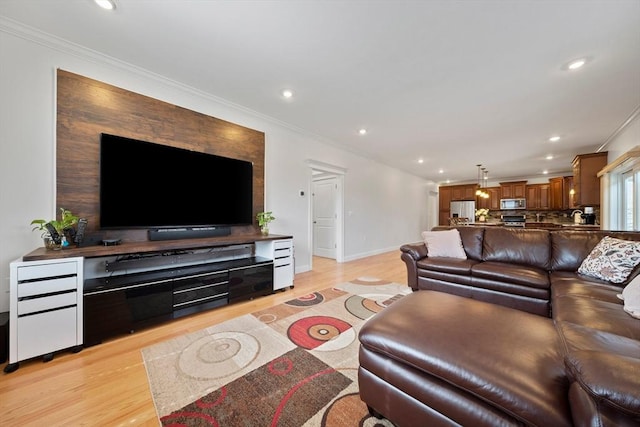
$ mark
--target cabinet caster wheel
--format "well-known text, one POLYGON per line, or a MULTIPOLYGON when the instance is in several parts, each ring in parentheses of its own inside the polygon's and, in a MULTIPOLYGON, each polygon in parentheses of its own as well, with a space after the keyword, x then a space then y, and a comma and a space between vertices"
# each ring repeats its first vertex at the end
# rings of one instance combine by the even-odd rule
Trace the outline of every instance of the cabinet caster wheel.
POLYGON ((79 346, 74 346, 71 351, 73 352, 71 353, 78 353, 83 350, 83 346, 81 345, 77 345, 79 346))
POLYGON ((9 373, 11 373, 15 371, 19 368, 19 363, 11 363, 7 365, 6 365, 4 369, 4 372, 8 374, 9 373))
POLYGON ((44 363, 46 363, 52 361, 54 357, 54 354, 52 353, 51 353, 44 355, 43 358, 42 357, 44 363))

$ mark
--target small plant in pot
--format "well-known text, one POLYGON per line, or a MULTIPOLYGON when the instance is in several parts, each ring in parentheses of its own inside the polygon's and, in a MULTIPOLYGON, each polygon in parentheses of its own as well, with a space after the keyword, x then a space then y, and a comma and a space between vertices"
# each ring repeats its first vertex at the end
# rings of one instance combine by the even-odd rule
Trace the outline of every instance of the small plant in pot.
POLYGON ((271 211, 266 211, 268 212, 261 212, 256 215, 256 218, 262 234, 263 235, 267 236, 269 233, 269 223, 274 220, 277 219, 273 216, 271 211))
POLYGON ((64 208, 60 208, 60 220, 55 219, 51 220, 36 219, 32 221, 30 225, 34 226, 32 231, 38 230, 42 232, 41 236, 44 240, 44 244, 47 249, 59 249, 63 246, 69 245, 66 236, 72 230, 74 225, 78 223, 79 218, 70 211, 64 208))

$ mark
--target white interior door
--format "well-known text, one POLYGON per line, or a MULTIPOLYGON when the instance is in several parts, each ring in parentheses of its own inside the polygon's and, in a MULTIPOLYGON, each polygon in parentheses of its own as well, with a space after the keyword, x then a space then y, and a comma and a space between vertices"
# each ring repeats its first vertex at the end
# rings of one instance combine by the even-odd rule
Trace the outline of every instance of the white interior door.
POLYGON ((335 176, 330 178, 313 181, 313 254, 317 256, 336 259, 336 233, 337 211, 338 181, 335 176))

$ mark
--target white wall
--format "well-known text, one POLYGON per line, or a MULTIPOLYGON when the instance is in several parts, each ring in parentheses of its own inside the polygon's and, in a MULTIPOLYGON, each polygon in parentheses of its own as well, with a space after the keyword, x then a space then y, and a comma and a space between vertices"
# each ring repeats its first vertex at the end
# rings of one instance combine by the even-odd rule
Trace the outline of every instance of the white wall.
POLYGON ((278 219, 270 226, 272 233, 294 235, 296 272, 308 270, 311 266, 309 201, 310 175, 306 160, 314 160, 347 169, 344 182, 345 220, 344 256, 348 260, 399 248, 402 243, 419 240, 421 231, 427 229, 430 219, 427 213, 428 193, 436 190, 435 184, 318 141, 312 136, 296 131, 268 118, 151 73, 80 48, 0 18, 0 311, 8 311, 8 263, 42 245, 39 233, 31 231, 29 224, 33 218, 52 218, 55 214, 55 71, 59 68, 225 120, 265 132, 266 138, 265 205, 278 219), (301 189, 305 190, 305 197, 298 195, 301 189))
POLYGON ((604 150, 608 151, 608 162, 610 163, 614 161, 629 150, 639 145, 640 145, 640 107, 636 112, 635 117, 628 123, 626 125, 604 148, 604 150))
MULTIPOLYGON (((601 205, 600 222, 604 229, 621 229, 621 213, 622 205, 622 191, 619 180, 615 176, 620 173, 620 170, 613 170, 603 175, 600 180, 602 207, 601 205)), ((608 151, 608 163, 612 163, 621 156, 640 144, 640 107, 638 107, 630 119, 608 143, 604 146, 604 150, 608 151)), ((633 163, 625 163, 625 168, 631 168, 633 163)))

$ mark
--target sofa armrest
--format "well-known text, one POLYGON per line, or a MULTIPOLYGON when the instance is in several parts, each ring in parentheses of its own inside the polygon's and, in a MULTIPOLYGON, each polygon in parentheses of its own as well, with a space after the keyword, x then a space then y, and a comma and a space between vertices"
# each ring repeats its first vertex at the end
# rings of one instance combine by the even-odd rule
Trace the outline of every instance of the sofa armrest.
MULTIPOLYGON (((572 402, 572 410, 575 405, 578 412, 582 412, 589 407, 608 412, 620 412, 635 419, 640 418, 640 371, 640 358, 635 358, 599 351, 582 350, 573 352, 564 357, 570 379, 579 385, 581 390, 580 394, 592 401, 592 405, 579 404, 572 402)), ((583 419, 587 418, 598 418, 602 416, 598 413, 588 414, 575 414, 583 419)), ((574 390, 574 398, 578 395, 574 390)))
POLYGON ((414 291, 418 289, 417 265, 417 261, 427 256, 427 249, 425 243, 415 243, 411 244, 406 244, 401 246, 401 259, 405 262, 407 269, 407 283, 414 291))
POLYGON ((427 256, 428 252, 425 244, 423 243, 412 243, 410 244, 405 244, 400 247, 401 252, 405 253, 416 261, 423 258, 427 256))

